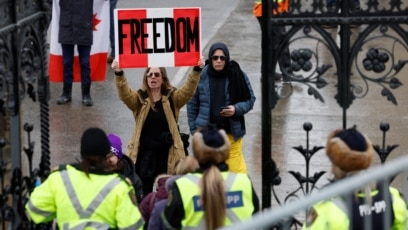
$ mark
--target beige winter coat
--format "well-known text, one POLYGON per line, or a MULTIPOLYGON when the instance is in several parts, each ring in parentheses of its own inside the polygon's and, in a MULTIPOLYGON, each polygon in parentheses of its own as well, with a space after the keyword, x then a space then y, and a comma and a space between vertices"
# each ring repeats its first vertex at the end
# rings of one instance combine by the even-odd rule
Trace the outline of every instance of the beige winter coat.
MULTIPOLYGON (((189 75, 184 84, 180 89, 173 89, 172 93, 162 96, 163 110, 169 126, 170 132, 173 136, 174 144, 170 147, 167 168, 167 173, 173 172, 174 166, 177 160, 184 157, 185 155, 182 141, 179 134, 178 126, 171 109, 168 95, 171 95, 174 107, 176 119, 178 120, 180 110, 190 99, 194 94, 200 78, 200 72, 192 71, 189 75)), ((132 160, 135 164, 137 158, 140 142, 139 142, 143 126, 151 106, 151 101, 147 98, 142 98, 144 97, 137 92, 139 91, 134 90, 129 87, 125 76, 116 76, 116 86, 119 97, 133 113, 136 123, 129 143, 127 147, 126 153, 132 160)))

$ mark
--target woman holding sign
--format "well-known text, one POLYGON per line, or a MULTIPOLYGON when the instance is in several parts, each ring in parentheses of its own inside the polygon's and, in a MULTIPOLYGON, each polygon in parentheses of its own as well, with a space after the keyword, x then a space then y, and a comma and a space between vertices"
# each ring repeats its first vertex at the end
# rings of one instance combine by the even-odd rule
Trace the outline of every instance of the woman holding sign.
POLYGON ((134 90, 130 88, 122 70, 115 59, 112 63, 112 68, 115 74, 116 81, 116 85, 119 97, 133 113, 136 123, 126 153, 136 164, 136 172, 141 177, 143 184, 143 190, 144 194, 151 193, 155 177, 160 174, 166 173, 171 174, 177 161, 185 156, 184 148, 177 124, 180 108, 186 104, 194 94, 200 78, 201 69, 205 66, 205 62, 202 57, 179 90, 170 84, 165 67, 148 67, 144 72, 142 89, 134 90))

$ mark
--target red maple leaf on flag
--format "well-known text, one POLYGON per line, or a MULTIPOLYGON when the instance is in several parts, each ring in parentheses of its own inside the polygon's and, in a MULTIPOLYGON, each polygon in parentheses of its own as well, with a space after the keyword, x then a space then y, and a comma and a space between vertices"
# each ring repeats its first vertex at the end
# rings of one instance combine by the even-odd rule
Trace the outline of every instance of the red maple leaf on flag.
POLYGON ((96 14, 93 14, 93 31, 97 31, 96 26, 102 21, 100 20, 96 17, 96 14))

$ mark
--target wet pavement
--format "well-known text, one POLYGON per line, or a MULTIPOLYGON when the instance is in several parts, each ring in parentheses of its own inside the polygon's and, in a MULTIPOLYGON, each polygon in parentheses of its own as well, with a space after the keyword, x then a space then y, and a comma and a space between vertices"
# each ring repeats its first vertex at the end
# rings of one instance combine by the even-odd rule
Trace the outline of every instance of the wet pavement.
MULTIPOLYGON (((119 1, 119 8, 202 6, 203 36, 203 55, 207 56, 209 45, 220 40, 228 45, 231 58, 238 61, 242 68, 249 76, 257 98, 254 108, 246 117, 247 134, 244 138, 244 151, 249 173, 260 198, 262 189, 261 182, 261 86, 260 82, 261 40, 260 28, 256 19, 252 14, 252 1, 245 0, 211 1, 163 1, 119 1)), ((306 147, 306 134, 302 127, 306 121, 314 124, 309 136, 310 149, 316 146, 325 146, 326 136, 331 130, 342 127, 342 119, 343 111, 334 99, 336 79, 335 69, 325 75, 329 85, 319 91, 325 98, 324 104, 307 94, 307 87, 294 83, 292 96, 280 100, 272 112, 272 158, 276 161, 281 173, 282 184, 276 189, 280 200, 299 186, 288 171, 292 170, 305 174, 305 160, 293 147, 301 145, 306 147)), ((92 85, 91 93, 94 100, 94 107, 84 107, 81 103, 80 84, 74 85, 72 103, 58 106, 55 102, 62 89, 62 84, 51 83, 50 114, 50 145, 52 166, 73 161, 79 156, 79 142, 82 131, 88 127, 97 126, 121 136, 124 144, 128 143, 134 124, 133 116, 124 104, 118 99, 111 69, 107 64, 107 78, 105 82, 99 82, 92 85)), ((381 95, 381 88, 377 85, 370 85, 367 95, 354 101, 347 113, 348 118, 347 127, 357 124, 358 129, 368 134, 374 144, 383 145, 382 133, 379 129, 380 123, 384 121, 390 123, 390 130, 387 134, 385 145, 399 145, 389 158, 395 158, 404 154, 408 146, 406 139, 408 118, 407 114, 406 78, 399 77, 404 86, 395 91, 399 106, 394 105, 381 95)), ((311 162, 311 173, 331 170, 323 148, 314 155, 311 162)), ((142 70, 138 69, 124 70, 132 88, 140 88, 141 84, 142 70)), ((189 70, 188 68, 168 68, 174 85, 179 86, 189 70)), ((39 125, 35 124, 33 138, 36 142, 35 161, 38 166, 40 149, 39 125)), ((38 108, 30 103, 23 108, 31 115, 26 119, 31 122, 36 119, 38 108)), ((188 132, 185 106, 181 111, 179 123, 182 131, 188 132)), ((322 184, 328 182, 325 175, 321 180, 322 184)), ((336 36, 336 30, 331 30, 332 36, 336 36)), ((406 54, 406 50, 401 50, 401 55, 406 54)), ((329 58, 323 61, 331 62, 329 58)), ((376 165, 380 161, 376 158, 376 165)), ((400 183, 397 178, 396 183, 400 183)))

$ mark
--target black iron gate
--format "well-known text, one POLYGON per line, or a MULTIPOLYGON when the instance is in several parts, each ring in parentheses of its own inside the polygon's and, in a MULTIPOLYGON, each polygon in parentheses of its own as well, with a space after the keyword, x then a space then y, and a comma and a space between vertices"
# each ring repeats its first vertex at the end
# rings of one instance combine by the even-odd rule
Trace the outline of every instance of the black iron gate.
MULTIPOLYGON (((408 13, 405 2, 397 0, 393 1, 371 0, 361 2, 361 10, 356 9, 354 1, 339 1, 335 10, 327 11, 326 0, 290 0, 289 12, 272 15, 272 8, 276 7, 272 0, 262 0, 263 6, 263 25, 264 30, 262 36, 262 156, 262 208, 271 208, 271 187, 280 183, 279 172, 274 162, 271 158, 272 126, 272 111, 281 98, 290 96, 292 92, 291 84, 298 84, 306 87, 308 95, 323 102, 325 98, 321 90, 328 85, 328 71, 334 69, 336 90, 335 99, 342 112, 342 122, 343 128, 347 128, 348 117, 346 113, 356 99, 364 98, 372 84, 381 89, 377 93, 382 96, 384 103, 398 104, 393 90, 398 89, 402 84, 398 77, 402 77, 400 71, 407 62, 408 46, 408 33, 407 29, 408 13), (268 41, 273 41, 271 31, 273 26, 285 26, 286 30, 278 44, 272 44, 268 41), (286 86, 284 96, 281 90, 282 85, 277 86, 272 73, 278 65, 283 74, 283 82, 286 86), (291 67, 288 71, 278 60, 288 46, 290 51, 291 67), (402 48, 403 57, 397 55, 397 46, 402 48), (330 55, 330 60, 323 58, 321 50, 330 55), (386 47, 381 44, 386 38, 391 47, 386 47), (314 41, 299 45, 303 40, 314 41)), ((309 178, 308 171, 306 177, 300 174, 294 175, 299 182, 308 184, 317 180, 323 171, 309 178)), ((311 155, 323 147, 317 147, 313 149, 296 149, 305 156, 307 165, 311 155)), ((383 163, 386 157, 396 146, 384 150, 377 145, 377 151, 383 163)), ((304 126, 308 138, 312 125, 306 122, 304 126)), ((381 129, 385 134, 390 126, 386 124, 381 124, 381 129)))
POLYGON ((47 60, 48 56, 47 35, 48 26, 51 18, 51 1, 45 0, 0 0, 0 182, 0 206, 1 212, 0 217, 1 229, 29 229, 33 227, 24 214, 24 206, 30 193, 35 186, 36 182, 43 180, 48 176, 50 168, 49 133, 48 104, 49 96, 49 84, 47 72, 47 60), (34 126, 29 122, 22 123, 24 112, 21 105, 24 100, 30 100, 39 105, 40 117, 30 117, 26 119, 32 121, 40 119, 41 139, 41 160, 38 168, 33 169, 32 163, 35 143, 30 139, 34 126))

